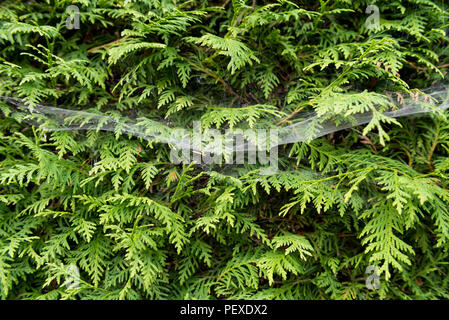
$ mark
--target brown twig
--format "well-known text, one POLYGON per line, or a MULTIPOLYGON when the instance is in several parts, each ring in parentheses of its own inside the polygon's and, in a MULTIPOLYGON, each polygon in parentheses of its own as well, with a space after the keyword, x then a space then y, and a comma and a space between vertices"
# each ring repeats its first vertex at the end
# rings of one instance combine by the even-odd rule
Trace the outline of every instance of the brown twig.
POLYGON ((224 4, 221 6, 224 8, 232 1, 230 0, 226 0, 224 4))
POLYGON ((210 71, 199 66, 195 64, 191 61, 187 59, 188 63, 198 70, 212 77, 221 83, 225 88, 227 92, 242 100, 247 103, 249 103, 248 99, 237 94, 224 80, 217 75, 210 71))
POLYGON ((109 43, 92 48, 87 51, 89 53, 91 53, 98 50, 118 43, 124 40, 125 40, 131 36, 128 35, 109 43))
MULTIPOLYGON (((420 67, 413 63, 414 62, 404 61, 415 69, 419 71, 426 71, 429 69, 425 67, 420 67)), ((449 67, 449 62, 448 64, 444 64, 439 66, 436 67, 438 68, 442 68, 449 67)))
POLYGON ((294 111, 289 115, 285 118, 276 124, 278 126, 284 123, 294 116, 296 114, 305 108, 307 104, 305 104, 294 111))
POLYGON ((261 103, 259 99, 251 92, 249 94, 259 105, 261 103))

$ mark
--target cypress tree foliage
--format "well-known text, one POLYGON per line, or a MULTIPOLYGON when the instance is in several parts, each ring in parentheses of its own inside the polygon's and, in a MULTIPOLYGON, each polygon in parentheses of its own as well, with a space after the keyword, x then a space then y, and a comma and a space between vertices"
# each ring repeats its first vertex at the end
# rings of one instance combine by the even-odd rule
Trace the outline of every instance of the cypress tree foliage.
POLYGON ((445 81, 449 61, 446 31, 449 18, 442 1, 413 0, 401 1, 326 0, 314 1, 264 1, 79 0, 9 1, 0 2, 0 96, 17 98, 30 108, 43 104, 109 116, 115 119, 138 118, 189 127, 198 119, 205 128, 279 128, 296 122, 303 111, 326 115, 350 115, 371 111, 374 116, 368 124, 311 140, 279 146, 279 172, 262 176, 258 165, 207 167, 197 164, 175 164, 170 161, 168 145, 129 135, 120 130, 50 131, 29 125, 6 98, 0 104, 0 296, 4 299, 426 299, 449 298, 449 159, 449 125, 446 112, 394 119, 381 114, 394 100, 423 97, 419 90, 445 81), (365 269, 373 265, 379 267, 379 290, 367 289, 365 269), (66 287, 67 269, 71 264, 80 268, 80 286, 66 287), (370 16, 365 9, 374 4, 381 10, 377 29, 364 24, 370 16), (74 17, 67 8, 73 4, 79 8, 80 28, 68 28, 67 20, 74 17))

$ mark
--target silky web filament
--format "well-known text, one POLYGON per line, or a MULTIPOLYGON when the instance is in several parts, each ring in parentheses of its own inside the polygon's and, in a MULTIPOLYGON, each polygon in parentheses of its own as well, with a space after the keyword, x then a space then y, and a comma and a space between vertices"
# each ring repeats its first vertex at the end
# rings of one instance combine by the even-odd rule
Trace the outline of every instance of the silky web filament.
MULTIPOLYGON (((191 128, 182 128, 159 121, 141 117, 134 119, 123 116, 113 116, 91 112, 48 106, 37 104, 29 107, 22 99, 10 97, 2 97, 3 101, 14 108, 13 112, 20 112, 23 116, 23 120, 48 131, 59 131, 94 130, 108 131, 120 134, 142 138, 153 142, 169 144, 171 148, 171 161, 176 164, 192 162, 210 164, 218 163, 235 164, 241 164, 245 162, 252 164, 258 163, 264 165, 269 164, 272 169, 277 166, 277 147, 281 145, 298 142, 309 141, 331 133, 369 123, 375 115, 376 110, 371 110, 361 113, 351 113, 350 105, 346 114, 319 113, 319 111, 303 114, 298 114, 287 126, 276 126, 274 122, 270 128, 229 128, 222 132, 213 128, 204 129, 200 121, 194 121, 191 128)), ((381 111, 382 117, 395 118, 421 114, 440 112, 449 107, 448 90, 440 85, 425 89, 420 92, 413 92, 406 98, 401 94, 389 95, 391 104, 389 109, 381 111)))

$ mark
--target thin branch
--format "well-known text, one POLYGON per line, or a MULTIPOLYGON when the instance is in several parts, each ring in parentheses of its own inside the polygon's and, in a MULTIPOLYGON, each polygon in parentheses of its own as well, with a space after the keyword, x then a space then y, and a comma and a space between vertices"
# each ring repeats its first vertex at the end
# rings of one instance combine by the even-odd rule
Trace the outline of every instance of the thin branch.
POLYGON ((237 94, 224 80, 217 75, 212 72, 197 65, 188 59, 186 59, 190 65, 191 65, 196 69, 212 77, 221 83, 225 88, 227 92, 242 100, 247 103, 249 103, 248 99, 237 94))
POLYGON ((103 48, 108 47, 112 45, 117 44, 124 40, 125 40, 131 36, 128 35, 109 43, 92 48, 87 51, 89 53, 93 53, 93 52, 103 48))
MULTIPOLYGON (((413 63, 414 62, 405 61, 405 63, 409 64, 411 66, 415 69, 419 71, 426 71, 429 69, 425 67, 420 67, 413 63)), ((449 67, 449 62, 448 64, 444 64, 439 66, 436 67, 438 68, 444 68, 449 67)))
POLYGON ((306 104, 305 104, 294 111, 289 115, 285 118, 276 124, 278 126, 284 123, 294 116, 295 115, 306 107, 308 103, 306 104))

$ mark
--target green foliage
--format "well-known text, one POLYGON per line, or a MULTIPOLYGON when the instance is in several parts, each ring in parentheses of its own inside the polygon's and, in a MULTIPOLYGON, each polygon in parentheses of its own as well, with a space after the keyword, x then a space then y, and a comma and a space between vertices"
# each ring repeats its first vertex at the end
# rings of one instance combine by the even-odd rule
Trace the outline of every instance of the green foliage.
MULTIPOLYGON (((0 96, 20 98, 31 108, 38 103, 108 115, 118 121, 114 133, 98 130, 74 131, 48 131, 30 126, 12 105, 0 101, 0 294, 3 299, 426 299, 449 298, 449 160, 449 126, 446 112, 400 119, 389 118, 382 112, 410 97, 422 99, 419 89, 445 82, 449 59, 447 31, 449 16, 439 1, 268 1, 184 1, 72 0, 19 1, 9 0, 0 2, 0 96), (310 140, 279 146, 279 171, 271 176, 261 175, 257 165, 206 168, 198 164, 176 165, 170 162, 168 145, 123 134, 125 118, 134 118, 151 130, 157 130, 156 120, 187 128, 200 119, 204 128, 280 128, 301 120, 301 110, 322 116, 306 134, 310 140), (374 115, 367 125, 342 131, 311 141, 323 120, 342 121, 369 110, 374 115), (365 270, 370 264, 380 267, 380 290, 369 291, 365 286, 365 270), (367 30, 365 8, 374 3, 380 8, 380 28, 367 30), (73 4, 80 8, 80 30, 66 29, 67 7, 73 4), (69 264, 80 269, 80 287, 68 288, 65 284, 69 264)), ((89 118, 67 117, 67 125, 89 118)))

